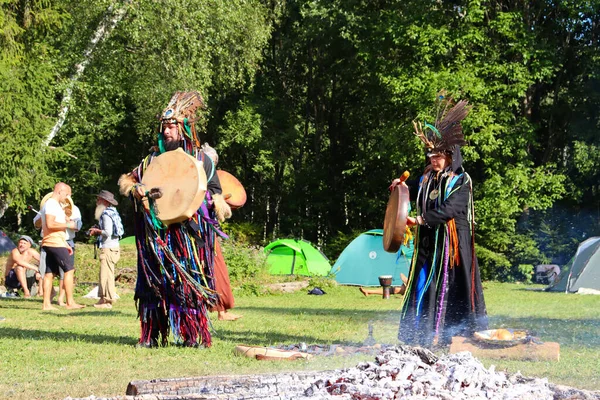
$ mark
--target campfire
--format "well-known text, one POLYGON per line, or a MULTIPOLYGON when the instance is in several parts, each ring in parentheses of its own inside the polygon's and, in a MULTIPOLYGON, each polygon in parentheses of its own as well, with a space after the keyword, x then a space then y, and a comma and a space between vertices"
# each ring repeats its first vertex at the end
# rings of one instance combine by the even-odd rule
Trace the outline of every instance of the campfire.
POLYGON ((214 376, 190 378, 162 379, 130 382, 127 395, 133 395, 137 399, 254 399, 270 398, 287 399, 344 399, 368 400, 385 399, 511 399, 554 400, 579 398, 600 400, 600 394, 551 384, 545 379, 525 377, 518 373, 512 375, 496 370, 493 366, 486 368, 468 352, 438 356, 426 349, 407 346, 393 346, 382 351, 369 362, 362 362, 354 367, 342 370, 313 372, 298 372, 260 375, 214 376))

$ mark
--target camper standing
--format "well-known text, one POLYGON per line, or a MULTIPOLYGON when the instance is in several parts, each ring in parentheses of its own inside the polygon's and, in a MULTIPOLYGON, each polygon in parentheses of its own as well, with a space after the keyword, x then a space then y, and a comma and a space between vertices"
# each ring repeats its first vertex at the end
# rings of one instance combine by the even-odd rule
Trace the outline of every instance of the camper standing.
POLYGON ((121 219, 118 212, 115 207, 118 203, 111 192, 102 189, 97 197, 95 216, 99 223, 99 228, 90 228, 89 234, 98 237, 98 247, 100 250, 100 268, 98 288, 98 293, 99 301, 93 306, 97 308, 111 308, 117 298, 114 275, 116 265, 120 258, 120 250, 119 239, 124 233, 121 219))

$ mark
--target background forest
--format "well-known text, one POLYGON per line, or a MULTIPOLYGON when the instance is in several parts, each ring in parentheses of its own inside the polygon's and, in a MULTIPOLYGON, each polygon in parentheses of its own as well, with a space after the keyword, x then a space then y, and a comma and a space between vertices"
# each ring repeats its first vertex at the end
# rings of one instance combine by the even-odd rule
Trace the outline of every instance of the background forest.
MULTIPOLYGON (((424 166, 424 152, 412 129, 412 119, 433 117, 437 92, 443 88, 456 98, 467 99, 474 106, 463 127, 470 146, 464 148, 465 167, 475 181, 476 241, 483 279, 525 280, 533 264, 566 263, 582 239, 600 234, 600 0, 561 0, 435 1, 423 0, 77 0, 3 0, 0 7, 0 229, 33 233, 28 203, 35 207, 57 180, 68 182, 89 226, 93 221, 94 194, 103 188, 117 193, 117 178, 137 165, 156 139, 156 117, 176 90, 197 89, 207 98, 203 138, 220 151, 220 167, 235 174, 246 187, 249 202, 228 222, 228 231, 259 245, 278 237, 302 237, 319 245, 332 260, 358 232, 382 226, 389 182, 407 169, 416 178, 424 166)), ((126 220, 130 217, 129 201, 121 196, 119 209, 126 220)))

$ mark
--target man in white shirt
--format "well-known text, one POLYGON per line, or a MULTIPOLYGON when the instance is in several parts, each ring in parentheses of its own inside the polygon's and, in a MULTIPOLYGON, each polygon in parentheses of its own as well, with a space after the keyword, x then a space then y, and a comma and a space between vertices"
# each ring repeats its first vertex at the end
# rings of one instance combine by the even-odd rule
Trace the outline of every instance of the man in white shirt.
MULTIPOLYGON (((67 218, 76 222, 76 229, 66 229, 67 243, 73 250, 73 254, 71 256, 74 266, 75 252, 75 245, 74 240, 76 232, 80 230, 82 226, 82 220, 80 211, 70 198, 66 198, 67 202, 61 204, 67 218)), ((64 273, 62 269, 59 269, 59 278, 60 280, 58 302, 59 306, 65 306, 64 273)), ((45 251, 41 248, 39 268, 40 274, 45 275, 46 268, 45 265, 45 260, 46 256, 45 251)), ((36 228, 41 229, 42 225, 41 217, 41 213, 38 213, 33 221, 36 228)), ((42 200, 40 204, 40 210, 43 208, 46 202, 51 196, 53 192, 49 192, 42 200)), ((43 289, 41 284, 37 295, 43 296, 43 289)), ((53 298, 55 294, 50 297, 53 298)))
POLYGON ((43 281, 43 310, 57 310, 51 304, 52 283, 55 276, 60 275, 60 270, 64 271, 64 287, 66 295, 66 309, 78 309, 86 306, 75 303, 73 296, 73 289, 74 267, 72 257, 73 249, 67 244, 66 229, 77 229, 77 224, 75 221, 68 219, 60 203, 65 203, 71 194, 71 187, 61 181, 55 185, 52 196, 48 199, 40 213, 42 221, 42 247, 46 253, 46 271, 43 281))

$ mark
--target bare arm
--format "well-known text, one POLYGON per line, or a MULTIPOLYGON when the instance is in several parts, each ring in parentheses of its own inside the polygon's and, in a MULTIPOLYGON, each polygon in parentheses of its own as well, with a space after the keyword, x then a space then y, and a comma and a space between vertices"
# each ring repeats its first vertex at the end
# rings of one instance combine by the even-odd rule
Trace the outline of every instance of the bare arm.
MULTIPOLYGON (((30 261, 27 256, 28 253, 26 252, 23 254, 19 253, 18 249, 14 249, 13 252, 12 257, 14 264, 18 265, 31 270, 38 272, 39 268, 36 266, 28 262, 30 261)), ((37 259, 39 262, 39 253, 37 259)))
POLYGON ((54 232, 59 231, 63 231, 68 228, 70 229, 74 229, 76 228, 76 224, 75 222, 70 220, 65 223, 61 223, 56 221, 56 216, 55 216, 51 214, 47 214, 45 218, 46 218, 46 227, 47 227, 49 231, 54 232))
POLYGON ((40 260, 40 255, 38 251, 32 248, 31 248, 27 251, 29 251, 32 258, 39 264, 40 260))

